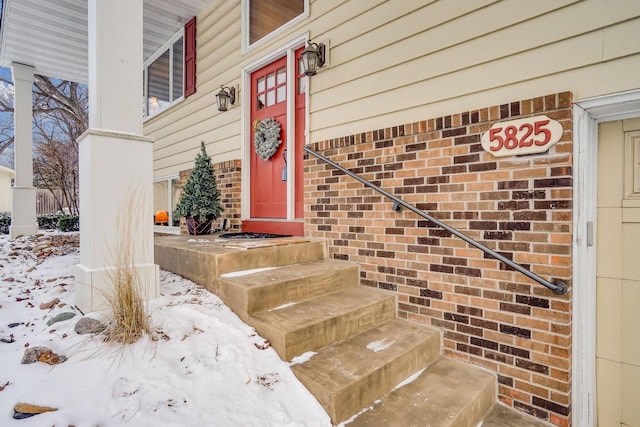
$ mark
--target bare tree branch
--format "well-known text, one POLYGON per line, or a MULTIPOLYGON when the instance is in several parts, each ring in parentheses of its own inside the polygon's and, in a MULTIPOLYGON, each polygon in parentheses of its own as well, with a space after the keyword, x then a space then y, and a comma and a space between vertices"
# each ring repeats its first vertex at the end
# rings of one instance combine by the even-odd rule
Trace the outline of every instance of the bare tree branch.
POLYGON ((0 142, 0 153, 4 152, 4 151, 14 143, 14 137, 12 136, 7 139, 3 141, 0 142))
MULTIPOLYGON (((85 86, 72 82, 58 80, 36 75, 34 75, 33 97, 34 179, 36 186, 50 190, 59 209, 68 208, 71 213, 77 214, 79 210, 78 171, 78 149, 77 138, 86 130, 88 122, 88 90, 85 86)), ((0 155, 14 144, 13 129, 13 118, 0 121, 0 155)), ((0 112, 13 113, 12 101, 0 97, 0 112)), ((11 84, 5 80, 0 79, 0 83, 11 84)))

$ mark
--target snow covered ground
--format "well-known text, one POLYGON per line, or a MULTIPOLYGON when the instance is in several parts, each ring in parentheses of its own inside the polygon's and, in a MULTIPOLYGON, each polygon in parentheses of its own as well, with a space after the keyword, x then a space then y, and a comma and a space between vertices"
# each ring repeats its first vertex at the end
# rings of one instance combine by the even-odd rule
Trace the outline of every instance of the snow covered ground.
MULTIPOLYGON (((78 235, 48 233, 38 238, 21 238, 13 242, 5 235, 0 235, 0 426, 108 427, 113 426, 158 427, 223 426, 331 426, 328 415, 271 348, 261 349, 265 341, 226 307, 217 297, 189 281, 167 272, 161 272, 161 297, 149 303, 150 320, 158 338, 153 340, 146 336, 135 344, 124 348, 104 343, 100 335, 77 335, 73 328, 82 315, 74 306, 73 264, 78 263, 79 255, 73 244, 78 235), (68 360, 52 366, 45 363, 20 364, 26 349, 44 345, 68 360), (17 402, 58 408, 54 411, 19 420, 12 419, 17 402), (65 312, 77 314, 69 320, 47 325, 54 316, 65 312), (61 300, 50 308, 40 308, 41 304, 51 303, 56 298, 61 300)), ((99 318, 95 312, 90 317, 99 318)))

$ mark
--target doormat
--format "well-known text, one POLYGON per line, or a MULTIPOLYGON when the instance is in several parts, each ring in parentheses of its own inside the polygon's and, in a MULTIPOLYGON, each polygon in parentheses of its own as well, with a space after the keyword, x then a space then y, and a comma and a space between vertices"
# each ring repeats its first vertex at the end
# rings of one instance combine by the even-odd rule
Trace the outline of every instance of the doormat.
POLYGON ((267 233, 245 232, 239 232, 235 233, 226 233, 218 236, 219 238, 228 239, 266 239, 277 238, 292 237, 291 235, 273 234, 267 233))

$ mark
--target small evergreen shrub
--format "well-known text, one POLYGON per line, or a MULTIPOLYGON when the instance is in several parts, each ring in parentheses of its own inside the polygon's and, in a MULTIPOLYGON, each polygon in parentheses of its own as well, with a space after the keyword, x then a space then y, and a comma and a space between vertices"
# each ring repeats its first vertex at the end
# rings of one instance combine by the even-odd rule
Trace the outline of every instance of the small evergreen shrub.
POLYGON ((194 167, 191 171, 187 181, 183 188, 179 201, 174 211, 174 219, 187 218, 187 224, 190 229, 190 234, 207 234, 212 221, 220 217, 223 210, 220 198, 220 192, 218 188, 214 171, 210 158, 206 151, 204 141, 201 144, 201 152, 197 154, 194 167), (206 231, 200 232, 191 232, 191 226, 189 226, 189 217, 198 224, 193 227, 206 231), (200 224, 208 224, 204 227, 200 227, 200 224))
POLYGON ((45 214, 37 216, 38 229, 51 230, 55 230, 58 225, 58 221, 62 214, 58 213, 53 214, 45 214))
POLYGON ((0 212, 0 234, 9 234, 9 227, 11 223, 11 214, 6 212, 0 212))
POLYGON ((58 218, 57 225, 57 229, 62 232, 79 231, 79 217, 75 215, 63 215, 58 218))
MULTIPOLYGON (((75 215, 65 215, 61 213, 54 214, 46 214, 37 216, 38 229, 51 230, 57 229, 60 231, 79 231, 79 217, 75 215)), ((11 214, 6 212, 0 212, 0 234, 9 234, 9 228, 11 224, 11 214)))

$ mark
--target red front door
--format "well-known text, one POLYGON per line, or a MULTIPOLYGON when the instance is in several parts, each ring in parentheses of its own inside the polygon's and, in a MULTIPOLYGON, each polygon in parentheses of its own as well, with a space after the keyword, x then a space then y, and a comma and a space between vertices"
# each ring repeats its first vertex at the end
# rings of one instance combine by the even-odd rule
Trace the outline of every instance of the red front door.
POLYGON ((306 86, 307 79, 302 72, 300 57, 303 47, 295 52, 294 72, 292 76, 287 73, 287 56, 283 57, 256 71, 251 74, 251 91, 250 176, 250 202, 251 218, 260 221, 259 225, 251 220, 242 226, 253 229, 259 227, 260 231, 283 232, 294 234, 303 234, 302 222, 304 201, 303 184, 303 147, 305 142, 306 86), (280 138, 282 142, 273 156, 265 160, 256 153, 255 146, 256 125, 269 117, 280 123, 280 138), (287 114, 293 114, 295 132, 291 135, 287 134, 287 114), (289 155, 294 158, 295 168, 290 168, 285 175, 287 151, 291 151, 289 155), (287 200, 287 194, 293 194, 293 200, 287 200), (292 99, 289 99, 290 88, 294 95, 292 99), (293 217, 287 215, 288 209, 293 213, 293 217), (290 225, 282 225, 288 218, 290 225))
POLYGON ((287 87, 286 56, 276 61, 251 74, 251 165, 251 218, 287 219, 287 182, 282 180, 282 171, 285 166, 285 161, 283 155, 287 146, 287 87), (281 130, 280 137, 282 142, 275 154, 270 158, 266 160, 257 155, 255 148, 255 134, 259 121, 272 117, 280 123, 281 130))

